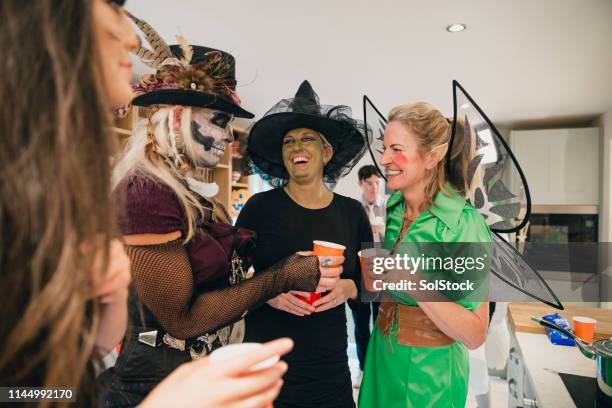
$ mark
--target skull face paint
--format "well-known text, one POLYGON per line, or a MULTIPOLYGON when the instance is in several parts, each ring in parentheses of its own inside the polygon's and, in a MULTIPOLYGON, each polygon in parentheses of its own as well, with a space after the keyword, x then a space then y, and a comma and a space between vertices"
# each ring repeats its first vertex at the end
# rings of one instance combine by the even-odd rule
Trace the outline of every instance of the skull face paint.
POLYGON ((233 115, 228 113, 216 110, 197 108, 192 111, 191 131, 194 143, 194 153, 192 159, 197 166, 204 167, 215 167, 224 153, 228 143, 230 143, 234 140, 229 128, 229 123, 233 120, 233 115))

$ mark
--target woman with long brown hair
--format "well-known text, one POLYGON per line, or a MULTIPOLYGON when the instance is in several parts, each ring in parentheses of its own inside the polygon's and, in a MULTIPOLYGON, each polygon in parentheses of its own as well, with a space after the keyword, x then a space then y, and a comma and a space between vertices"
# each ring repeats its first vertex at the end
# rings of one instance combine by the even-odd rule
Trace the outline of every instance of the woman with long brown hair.
MULTIPOLYGON (((111 143, 107 129, 111 98, 129 97, 129 88, 114 87, 114 94, 104 92, 103 83, 118 79, 105 76, 95 42, 101 31, 109 29, 91 21, 99 6, 93 1, 37 2, 3 1, 0 7, 0 47, 4 56, 0 64, 0 73, 3 79, 0 94, 4 102, 0 107, 0 159, 2 163, 0 191, 2 290, 6 313, 2 320, 0 370, 3 385, 62 386, 80 384, 96 345, 108 350, 121 334, 121 321, 125 322, 125 287, 129 281, 129 274, 125 274, 126 259, 120 244, 109 239, 114 235, 112 217, 108 207, 111 143), (113 323, 109 316, 114 316, 119 329, 111 334, 107 329, 101 342, 96 339, 100 323, 113 323), (109 266, 115 274, 107 283, 103 273, 109 266)), ((127 23, 115 23, 117 35, 130 29, 127 23)), ((123 81, 129 81, 130 69, 123 68, 123 81)), ((133 32, 128 42, 134 42, 133 32)))
MULTIPOLYGON (((121 243, 113 238, 117 235, 110 205, 110 179, 109 158, 113 148, 109 131, 111 107, 128 103, 132 96, 130 81, 132 74, 129 51, 137 47, 138 42, 122 11, 123 1, 97 0, 30 1, 4 0, 0 3, 0 75, 3 79, 0 85, 0 163, 0 291, 3 301, 3 317, 0 322, 0 386, 24 386, 72 388, 78 405, 95 406, 94 378, 97 358, 112 348, 125 332, 127 317, 127 287, 130 281, 129 264, 121 243)), ((248 370, 255 363, 286 352, 291 348, 291 341, 282 340, 238 361, 234 359, 221 367, 205 360, 180 367, 144 402, 144 406, 167 406, 170 400, 182 406, 251 406, 268 406, 278 393, 286 366, 283 362, 253 373, 248 370), (204 376, 209 392, 203 393, 200 381, 204 376)), ((43 405, 58 402, 46 399, 43 405)))

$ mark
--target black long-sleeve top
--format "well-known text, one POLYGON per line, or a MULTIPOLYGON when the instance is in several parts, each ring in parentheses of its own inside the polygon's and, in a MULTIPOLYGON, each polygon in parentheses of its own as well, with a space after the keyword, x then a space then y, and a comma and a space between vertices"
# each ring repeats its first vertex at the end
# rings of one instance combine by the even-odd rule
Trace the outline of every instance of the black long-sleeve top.
MULTIPOLYGON (((275 406, 353 407, 352 392, 347 353, 347 324, 344 304, 340 304, 330 310, 301 317, 273 308, 266 304, 246 317, 246 341, 262 342, 285 336, 294 339, 295 349, 285 357, 290 367, 284 379, 285 384, 275 406)), ((237 226, 257 231, 257 238, 254 268, 256 273, 263 270, 289 255, 301 250, 313 250, 313 240, 329 241, 346 246, 343 279, 352 279, 360 288, 360 269, 357 254, 363 243, 371 243, 373 238, 367 215, 360 202, 334 193, 332 203, 321 209, 307 209, 294 202, 281 187, 273 190, 257 194, 250 198, 241 212, 237 221, 237 226)))

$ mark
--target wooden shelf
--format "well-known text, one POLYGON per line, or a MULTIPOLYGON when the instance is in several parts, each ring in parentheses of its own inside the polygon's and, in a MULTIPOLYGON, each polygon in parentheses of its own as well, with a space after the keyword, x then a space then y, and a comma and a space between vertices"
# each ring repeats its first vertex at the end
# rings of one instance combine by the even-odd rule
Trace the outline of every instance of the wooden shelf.
POLYGON ((233 188, 247 188, 249 187, 248 183, 241 183, 233 182, 232 185, 233 188))
POLYGON ((216 167, 216 169, 228 169, 231 167, 227 164, 219 163, 216 167))

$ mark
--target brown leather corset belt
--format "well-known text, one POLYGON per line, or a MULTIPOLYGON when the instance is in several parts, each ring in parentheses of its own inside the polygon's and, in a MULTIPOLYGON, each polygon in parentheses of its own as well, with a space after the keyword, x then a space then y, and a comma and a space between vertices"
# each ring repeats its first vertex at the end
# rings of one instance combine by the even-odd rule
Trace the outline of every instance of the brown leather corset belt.
POLYGON ((396 317, 398 325, 397 332, 397 343, 401 345, 420 347, 430 347, 445 346, 451 344, 456 341, 440 331, 436 326, 419 307, 393 303, 381 303, 379 310, 377 322, 378 328, 384 336, 388 336, 393 326, 393 323, 396 317))

